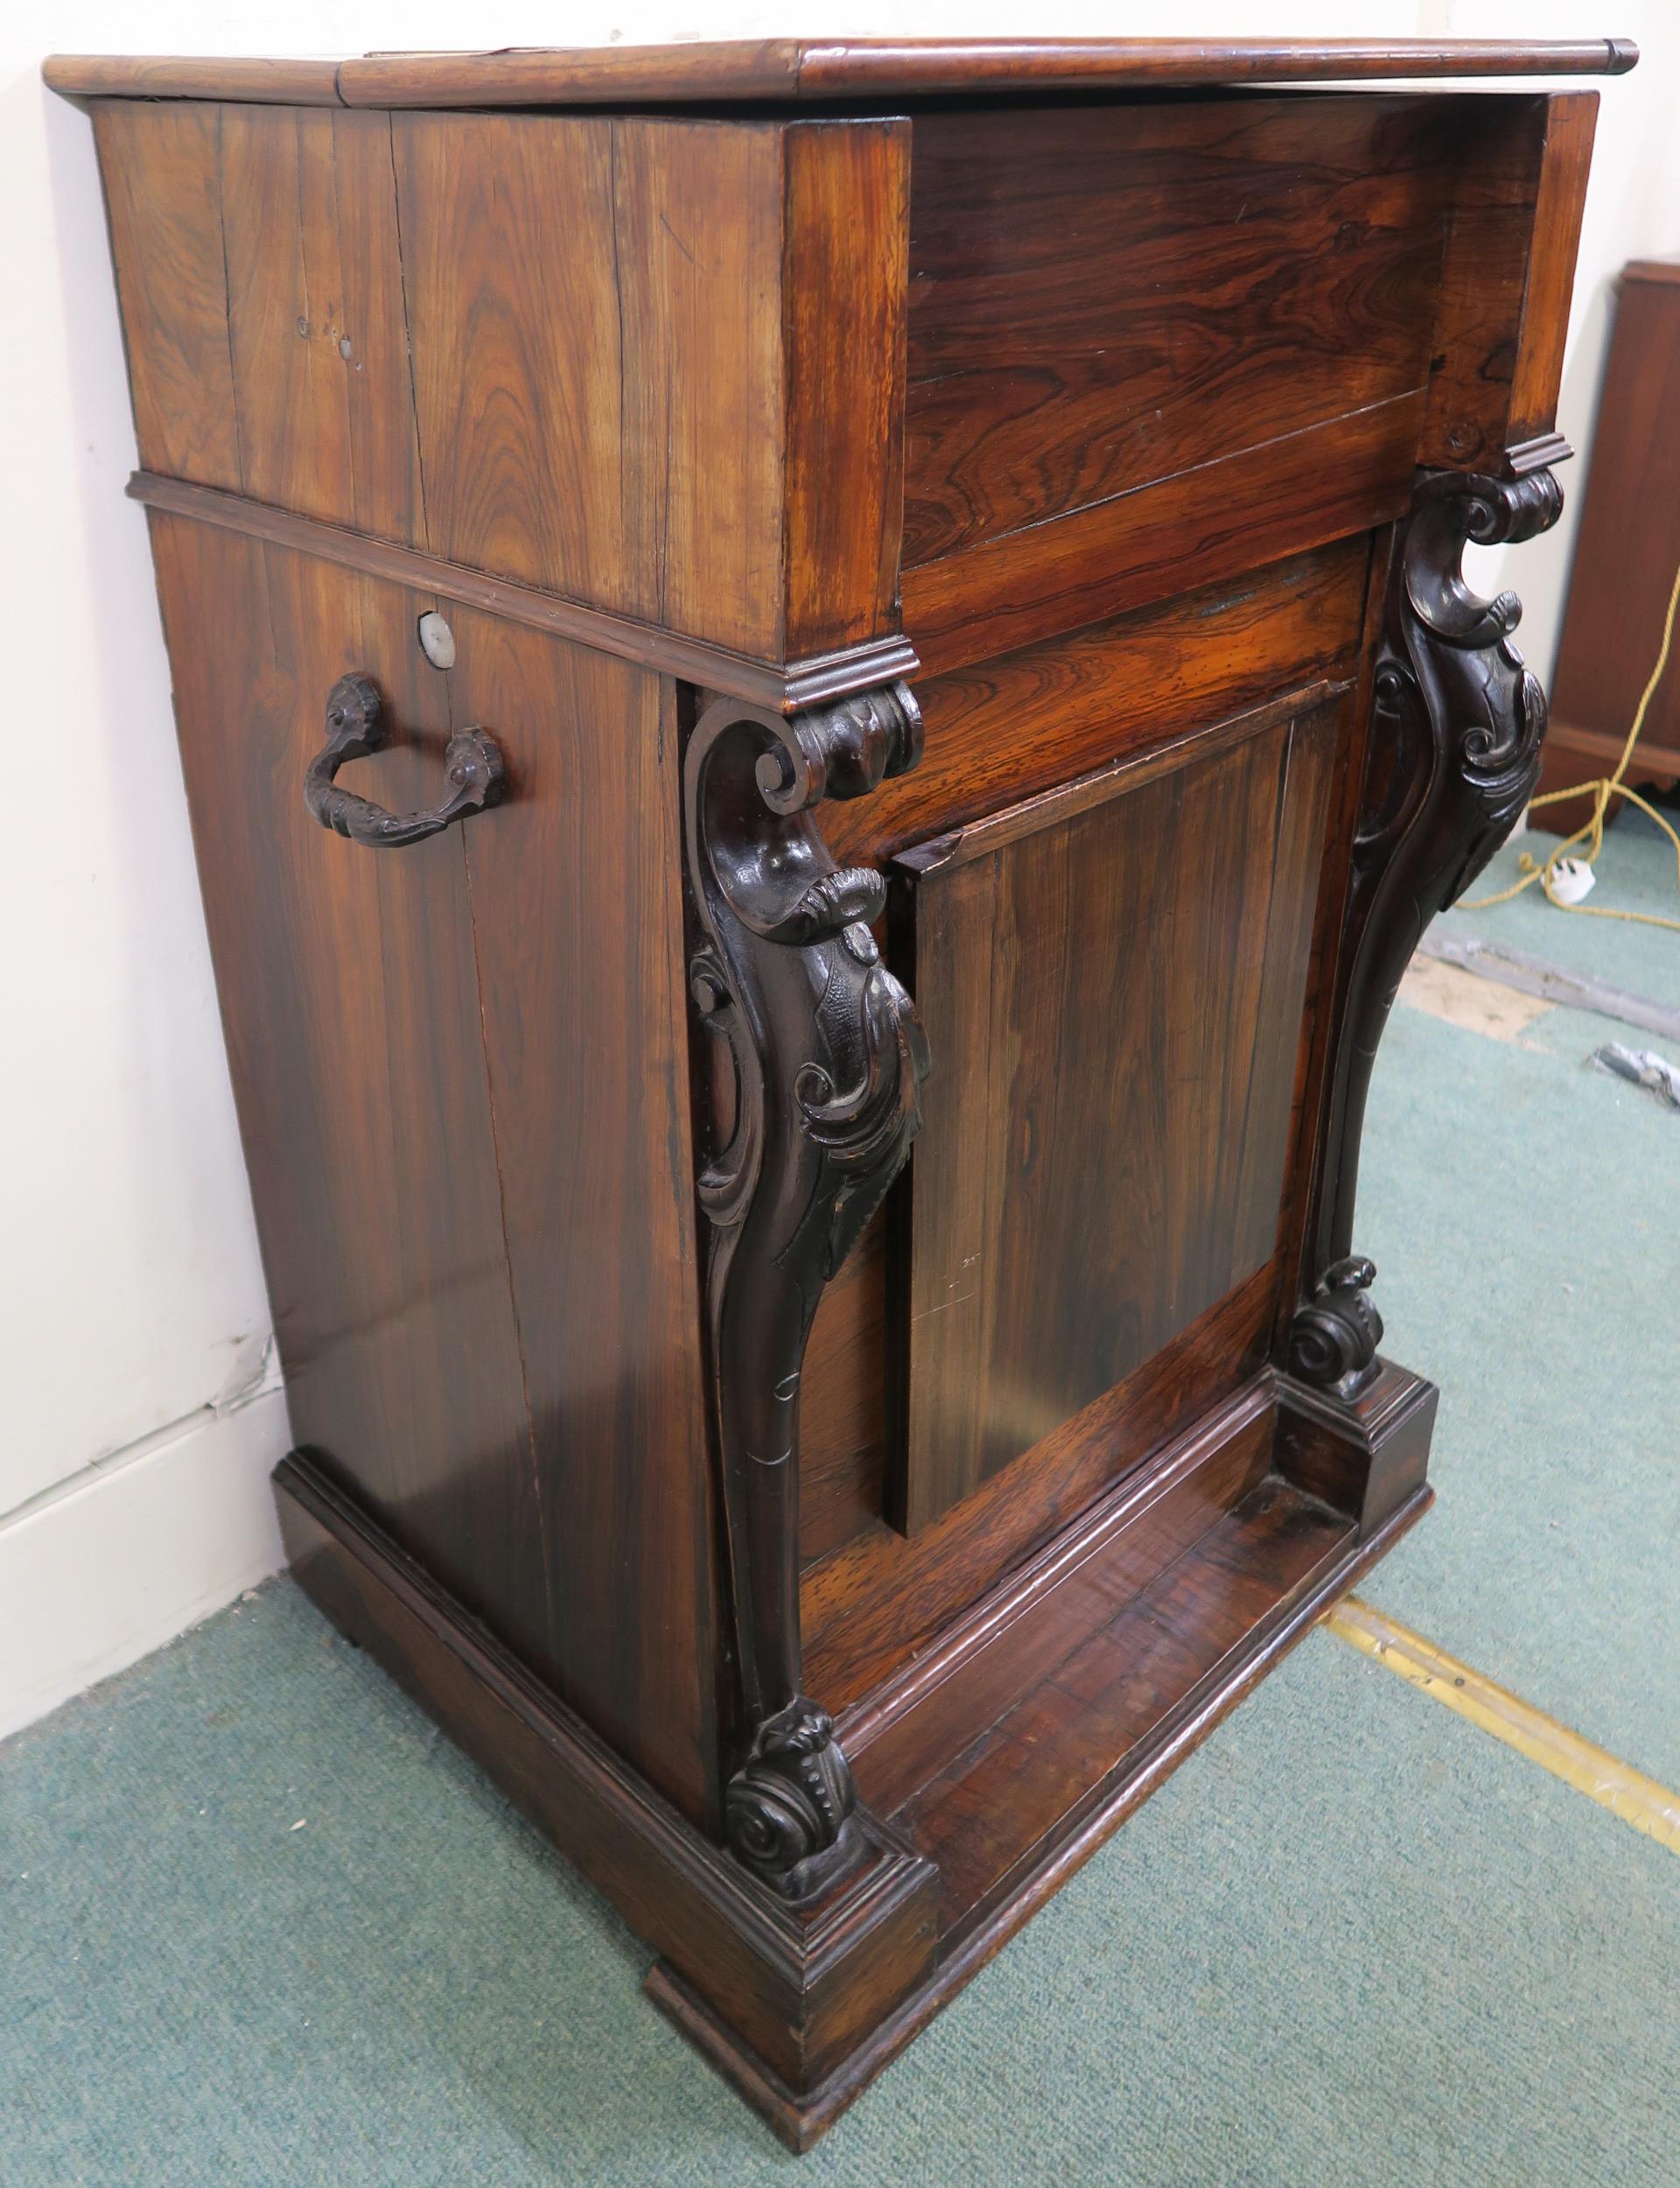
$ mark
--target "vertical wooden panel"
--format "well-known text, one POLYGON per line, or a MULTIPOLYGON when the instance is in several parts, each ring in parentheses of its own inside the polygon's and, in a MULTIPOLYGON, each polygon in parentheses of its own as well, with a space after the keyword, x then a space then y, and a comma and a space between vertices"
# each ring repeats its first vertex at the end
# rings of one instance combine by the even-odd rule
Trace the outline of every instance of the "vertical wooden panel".
POLYGON ((418 425, 431 548, 446 558, 621 607, 626 534, 620 506, 623 372, 613 249, 612 122, 400 114, 391 117, 418 425))
POLYGON ((222 116, 223 229, 228 256, 228 332, 245 438, 243 468, 245 490, 260 499, 328 519, 342 515, 351 466, 344 364, 335 350, 344 298, 330 215, 332 116, 327 111, 230 105, 222 116))
MULTIPOLYGON (((1606 774, 1619 758, 1657 649, 1680 551, 1680 260, 1635 263, 1623 270, 1599 404, 1591 466, 1586 476, 1551 697, 1542 789, 1564 790, 1606 774)), ((1680 775, 1680 677, 1670 668, 1652 694, 1634 768, 1633 782, 1680 775)), ((1540 809, 1534 820, 1544 829, 1572 832, 1589 818, 1592 800, 1586 795, 1540 809)))
POLYGON ((425 544, 388 117, 317 109, 229 106, 223 111, 223 221, 228 247, 229 331, 247 491, 256 498, 412 544, 425 544))
POLYGON ((390 118, 384 115, 334 114, 332 193, 339 270, 344 290, 344 335, 351 346, 345 386, 349 417, 354 524, 359 528, 424 547, 430 545, 416 430, 390 118))
POLYGON ((253 1190, 298 1441, 320 1453, 389 1530, 572 1705, 692 1814, 710 1817, 717 1792, 710 1496, 703 1424, 687 1107, 676 746, 659 678, 530 631, 449 607, 458 661, 446 677, 427 664, 415 638, 425 597, 178 518, 156 517, 155 536, 199 853, 253 1190), (437 802, 450 728, 477 721, 502 742, 514 790, 508 803, 443 835, 391 852, 364 849, 317 826, 301 794, 331 683, 350 667, 371 671, 385 693, 393 744, 350 771, 354 787, 395 810, 437 802))
POLYGON ((112 102, 95 108, 94 123, 122 307, 139 452, 144 466, 203 484, 237 491, 242 483, 229 350, 220 177, 221 109, 200 104, 112 102))
POLYGON ((774 126, 596 117, 399 116, 394 123, 422 448, 434 549, 451 558, 774 657, 780 634, 781 371, 780 131, 774 126))
POLYGON ((1020 819, 983 824, 915 884, 915 977, 956 1070, 929 1086, 912 1175, 908 1417, 901 1510, 907 1532, 923 1527, 1124 1378, 1271 1257, 1275 1245, 1322 833, 1331 712, 1324 709, 1295 731, 1266 711, 1251 734, 1137 788, 1071 785, 1020 819))
POLYGON ((908 124, 592 116, 383 115, 276 106, 110 103, 98 117, 145 464, 165 473, 225 487, 774 661, 833 649, 895 628, 901 482, 908 124))
POLYGON ((901 121, 801 123, 787 130, 786 241, 783 271, 788 380, 785 653, 791 656, 834 649, 894 630, 903 489, 904 396, 911 125, 901 121))
POLYGON ((483 1024, 502 1182, 502 1209, 535 1437, 561 1693, 664 1790, 695 1815, 711 1816, 717 1789, 713 1525, 704 1410, 689 1108, 677 753, 672 690, 654 675, 491 617, 452 607, 457 719, 487 725, 502 742, 514 789, 509 803, 464 831, 480 967, 483 1024))
POLYGON ((458 831, 393 852, 368 851, 320 828, 304 810, 303 773, 321 740, 327 690, 349 668, 375 675, 394 726, 394 749, 355 766, 356 787, 393 807, 436 799, 449 724, 449 693, 414 642, 419 598, 304 558, 171 517, 152 521, 186 772, 224 1023, 295 1433, 354 1486, 378 1518, 545 1677, 556 1676, 530 1438, 505 1256, 462 838, 458 831))

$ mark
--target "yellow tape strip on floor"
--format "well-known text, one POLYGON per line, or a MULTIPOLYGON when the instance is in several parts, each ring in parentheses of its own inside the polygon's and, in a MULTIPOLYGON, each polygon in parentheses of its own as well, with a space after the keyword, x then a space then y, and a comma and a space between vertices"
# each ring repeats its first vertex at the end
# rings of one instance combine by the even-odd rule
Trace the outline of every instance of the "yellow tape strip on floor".
POLYGON ((1348 1595, 1323 1621, 1330 1631, 1670 1849, 1680 1853, 1680 1797, 1396 1622, 1355 1595, 1348 1595))

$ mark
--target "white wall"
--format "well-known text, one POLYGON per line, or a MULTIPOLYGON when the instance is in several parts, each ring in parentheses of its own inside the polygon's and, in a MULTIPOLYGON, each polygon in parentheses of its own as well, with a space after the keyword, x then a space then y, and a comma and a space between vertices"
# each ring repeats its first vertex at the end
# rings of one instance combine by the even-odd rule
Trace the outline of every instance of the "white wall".
MULTIPOLYGON (((794 32, 1279 32, 1305 35, 1636 36, 1648 57, 1634 77, 1606 85, 1560 424, 1585 451, 1600 366, 1611 275, 1628 256, 1680 250, 1680 0, 1194 0, 1182 11, 1086 0, 1028 7, 1018 0, 847 0, 847 4, 732 8, 721 0, 615 11, 521 0, 464 15, 458 0, 276 1, 228 7, 200 0, 16 0, 0 21, 0 201, 7 209, 8 275, 0 293, 0 548, 6 611, 10 825, 2 862, 0 1194, 0 1733, 155 1645, 279 1562, 264 1476, 286 1444, 283 1400, 262 1367, 268 1318, 199 904, 143 521, 121 488, 136 458, 88 123, 39 87, 38 63, 49 50, 302 54, 483 42, 794 32)), ((1569 523, 1522 551, 1511 574, 1529 602, 1528 649, 1543 669, 1550 660, 1571 535, 1569 523)))

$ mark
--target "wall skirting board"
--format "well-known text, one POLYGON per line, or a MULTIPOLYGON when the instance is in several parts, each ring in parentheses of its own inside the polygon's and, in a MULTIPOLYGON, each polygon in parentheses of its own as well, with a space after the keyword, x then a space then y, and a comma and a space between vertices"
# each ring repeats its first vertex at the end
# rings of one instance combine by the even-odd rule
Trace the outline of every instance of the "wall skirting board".
POLYGON ((269 1476, 290 1442, 284 1392, 269 1385, 231 1409, 206 1407, 132 1448, 88 1469, 0 1520, 0 1738, 19 1729, 206 1617, 284 1563, 269 1476))

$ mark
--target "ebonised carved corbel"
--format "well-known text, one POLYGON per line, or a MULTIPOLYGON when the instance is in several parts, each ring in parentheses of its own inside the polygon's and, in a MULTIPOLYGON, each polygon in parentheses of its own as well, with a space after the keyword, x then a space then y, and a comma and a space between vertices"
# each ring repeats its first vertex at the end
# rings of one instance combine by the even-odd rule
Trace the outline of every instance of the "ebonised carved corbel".
POLYGON ((805 1898, 848 1862, 855 1840, 851 1777, 827 1715, 802 1693, 797 1541, 799 1382, 817 1302, 903 1163, 916 1130, 929 1055, 911 999, 883 966, 871 929, 885 906, 885 881, 873 870, 836 866, 809 814, 824 797, 857 798, 920 758, 920 716, 906 686, 896 684, 786 719, 728 698, 713 702, 694 725, 684 765, 686 852, 693 908, 704 936, 690 962, 690 990, 708 1032, 725 1041, 733 1061, 734 1113, 727 1140, 700 1174, 697 1194, 711 1234, 706 1276, 711 1413, 721 1466, 743 1720, 738 1764, 725 1790, 725 1834, 737 1857, 787 1897, 805 1898))
MULTIPOLYGON (((1306 1266, 1317 1280, 1290 1328, 1289 1369, 1299 1379, 1350 1401, 1375 1380, 1382 1326, 1368 1293, 1376 1269, 1351 1251, 1360 1141, 1375 1056, 1403 974, 1429 922, 1463 894, 1515 825, 1536 782, 1546 713, 1544 694, 1512 641, 1522 606, 1512 591, 1485 600, 1467 585, 1461 568, 1465 545, 1518 543, 1551 527, 1562 509, 1562 493, 1549 468, 1531 467, 1500 478, 1442 470, 1420 473, 1409 518, 1393 543, 1382 639, 1377 656, 1364 794, 1354 840, 1344 934, 1339 1041, 1331 1068, 1323 1174, 1306 1266)), ((1551 461, 1570 452, 1556 440, 1544 452, 1551 461)))

